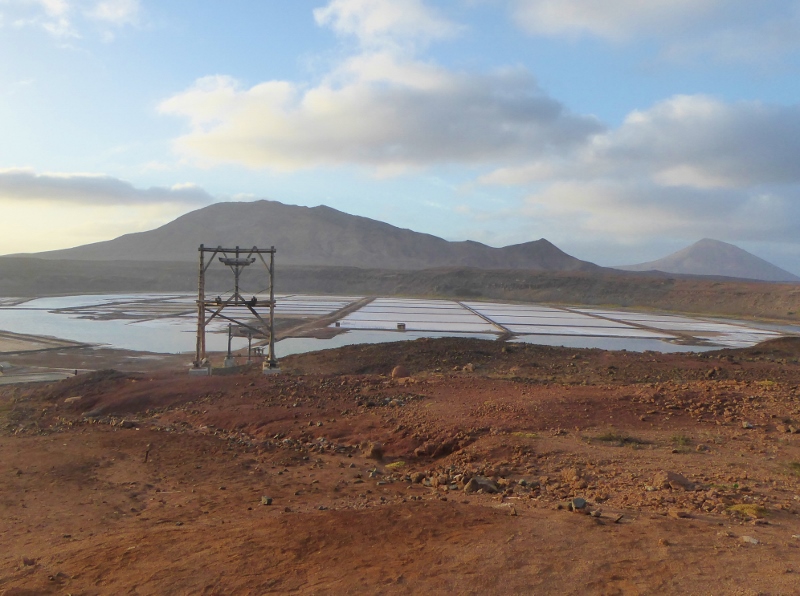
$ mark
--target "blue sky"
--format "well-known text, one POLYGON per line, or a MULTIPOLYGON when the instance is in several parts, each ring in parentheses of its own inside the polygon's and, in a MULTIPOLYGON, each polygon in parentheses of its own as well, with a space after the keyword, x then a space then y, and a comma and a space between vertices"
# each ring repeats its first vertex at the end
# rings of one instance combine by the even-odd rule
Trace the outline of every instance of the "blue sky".
POLYGON ((216 201, 266 198, 307 206, 320 204, 451 239, 475 239, 496 247, 545 237, 575 256, 606 265, 650 261, 706 236, 734 243, 800 274, 800 5, 799 1, 703 0, 397 0, 225 0, 0 0, 0 250, 0 254, 74 246, 160 226, 181 214, 216 201))

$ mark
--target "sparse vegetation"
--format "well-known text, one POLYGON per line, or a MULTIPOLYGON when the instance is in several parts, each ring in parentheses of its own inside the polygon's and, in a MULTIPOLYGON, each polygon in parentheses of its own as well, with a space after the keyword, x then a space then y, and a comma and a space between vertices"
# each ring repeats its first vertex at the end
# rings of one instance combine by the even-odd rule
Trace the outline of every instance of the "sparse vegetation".
POLYGON ((730 506, 726 509, 730 512, 753 518, 763 518, 767 513, 767 509, 760 505, 752 503, 743 503, 730 506))
POLYGON ((638 446, 648 444, 651 442, 625 434, 618 431, 609 431, 595 437, 591 437, 590 441, 609 443, 619 446, 623 446, 627 445, 638 446))
POLYGON ((678 447, 687 447, 692 444, 691 438, 685 435, 681 434, 677 434, 672 436, 672 442, 678 447))
POLYGON ((512 436, 528 439, 534 439, 538 438, 538 434, 534 432, 530 432, 518 431, 512 433, 512 436))

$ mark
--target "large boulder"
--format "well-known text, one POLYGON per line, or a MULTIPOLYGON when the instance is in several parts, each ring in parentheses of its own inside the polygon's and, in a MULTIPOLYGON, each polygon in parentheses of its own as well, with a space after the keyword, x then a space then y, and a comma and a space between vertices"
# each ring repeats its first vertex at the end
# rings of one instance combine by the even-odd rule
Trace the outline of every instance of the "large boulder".
POLYGON ((691 491, 695 490, 695 484, 680 474, 668 471, 660 471, 654 477, 653 482, 653 486, 660 489, 670 488, 674 490, 682 490, 691 491))
POLYGON ((410 372, 405 366, 401 365, 396 365, 393 369, 391 373, 391 378, 406 378, 410 376, 410 372))
POLYGON ((493 494, 499 492, 497 484, 490 479, 482 476, 474 476, 467 483, 464 488, 464 492, 468 494, 477 492, 482 489, 486 493, 493 494))
POLYGON ((375 442, 368 444, 365 450, 365 454, 367 458, 372 459, 379 461, 383 459, 384 451, 382 443, 378 442, 375 442))

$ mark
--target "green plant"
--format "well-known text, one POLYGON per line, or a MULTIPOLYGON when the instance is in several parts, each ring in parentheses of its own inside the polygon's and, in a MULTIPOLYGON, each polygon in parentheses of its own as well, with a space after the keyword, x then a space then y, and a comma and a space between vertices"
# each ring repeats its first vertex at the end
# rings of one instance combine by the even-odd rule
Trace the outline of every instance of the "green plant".
POLYGON ((672 441, 676 446, 681 447, 688 447, 691 443, 691 438, 685 435, 677 434, 672 436, 672 441))
POLYGON ((609 431, 593 438, 590 440, 607 443, 613 443, 619 446, 630 445, 636 446, 640 445, 649 444, 649 441, 630 436, 617 431, 609 431))

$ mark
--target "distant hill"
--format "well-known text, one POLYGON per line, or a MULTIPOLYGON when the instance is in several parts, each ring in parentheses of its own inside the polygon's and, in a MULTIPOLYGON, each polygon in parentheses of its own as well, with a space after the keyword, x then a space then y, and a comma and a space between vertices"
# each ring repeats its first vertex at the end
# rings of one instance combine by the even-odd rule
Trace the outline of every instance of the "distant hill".
POLYGON ((69 249, 36 253, 36 258, 99 261, 167 261, 178 262, 197 261, 197 247, 202 243, 208 246, 276 247, 280 265, 333 266, 410 270, 446 267, 470 267, 486 269, 516 269, 550 271, 590 271, 600 269, 597 265, 574 258, 544 239, 496 249, 474 241, 450 242, 435 236, 398 228, 383 222, 347 214, 325 206, 311 208, 284 204, 274 201, 261 200, 252 202, 230 202, 218 203, 189 213, 155 230, 125 235, 113 240, 85 245, 69 249))
POLYGON ((800 278, 734 245, 711 239, 703 239, 688 247, 658 260, 634 265, 620 266, 614 268, 630 271, 660 271, 668 273, 710 276, 720 276, 776 282, 798 282, 800 278))
MULTIPOLYGON (((610 307, 643 308, 664 311, 703 313, 718 316, 781 319, 796 325, 800 319, 800 293, 795 285, 736 280, 724 280, 668 274, 633 273, 601 268, 598 272, 568 272, 470 269, 458 268, 396 271, 347 267, 297 267, 280 265, 277 270, 277 292, 282 293, 334 294, 364 296, 412 296, 429 298, 472 299, 610 307)), ((139 292, 186 292, 191 294, 197 291, 197 264, 192 262, 88 261, 46 260, 37 257, 0 257, 0 296, 8 297, 139 292)), ((221 267, 209 269, 207 280, 212 292, 230 288, 230 272, 221 267)), ((244 288, 257 290, 249 280, 244 288)))

